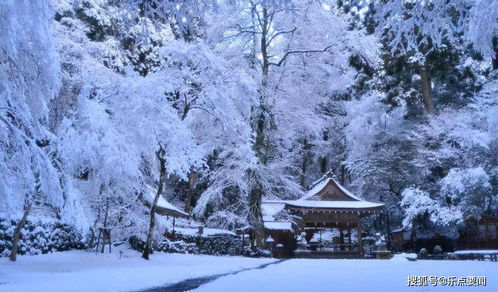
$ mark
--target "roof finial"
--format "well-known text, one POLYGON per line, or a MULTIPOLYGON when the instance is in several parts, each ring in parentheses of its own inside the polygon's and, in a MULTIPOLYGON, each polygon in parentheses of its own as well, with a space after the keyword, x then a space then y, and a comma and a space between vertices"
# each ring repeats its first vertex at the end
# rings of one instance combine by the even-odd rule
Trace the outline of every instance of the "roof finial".
POLYGON ((334 174, 332 169, 330 169, 325 175, 325 177, 330 178, 336 178, 335 174, 334 174))
POLYGON ((333 172, 331 168, 330 170, 327 171, 321 178, 314 182, 308 187, 308 191, 310 190, 320 183, 330 178, 337 180, 337 178, 333 172))

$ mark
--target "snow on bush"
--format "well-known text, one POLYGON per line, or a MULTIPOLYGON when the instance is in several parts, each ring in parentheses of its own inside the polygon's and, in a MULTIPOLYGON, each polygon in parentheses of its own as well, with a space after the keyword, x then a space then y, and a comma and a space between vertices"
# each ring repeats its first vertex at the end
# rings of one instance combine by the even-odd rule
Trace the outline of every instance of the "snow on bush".
POLYGON ((459 207, 459 208, 463 213, 465 218, 472 217, 478 218, 481 214, 483 210, 490 206, 492 201, 490 177, 482 167, 475 167, 477 168, 461 169, 451 169, 446 177, 441 180, 441 195, 443 196, 454 205, 459 207))
POLYGON ((426 192, 417 188, 409 188, 404 190, 402 194, 403 198, 400 205, 404 208, 405 214, 403 221, 403 226, 411 226, 414 219, 418 216, 425 214, 429 214, 431 222, 438 225, 447 226, 452 223, 461 223, 463 219, 461 211, 453 206, 441 206, 438 201, 431 198, 428 192, 426 192))
POLYGON ((422 248, 419 253, 418 255, 418 259, 419 258, 423 259, 428 257, 428 250, 427 252, 426 248, 422 248))
POLYGON ((458 168, 451 169, 448 173, 439 183, 440 189, 431 193, 417 188, 408 188, 403 191, 401 205, 404 210, 405 216, 403 220, 403 226, 412 226, 416 220, 427 216, 431 223, 440 227, 452 227, 447 229, 455 231, 466 220, 472 218, 479 219, 483 211, 492 208, 495 201, 495 196, 493 196, 491 190, 490 177, 482 167, 462 169, 458 168))
POLYGON ((433 250, 433 254, 442 254, 443 252, 443 250, 441 246, 440 245, 436 245, 433 250))
MULTIPOLYGON (((73 249, 82 249, 86 248, 85 238, 79 233, 77 229, 73 226, 56 221, 30 221, 28 220, 22 229, 19 244, 18 254, 25 255, 33 255, 44 254, 56 251, 63 251, 73 249)), ((18 221, 0 217, 0 257, 5 257, 9 255, 12 244, 12 238, 18 221)))
POLYGON ((185 243, 187 242, 181 240, 179 241, 173 241, 165 240, 161 242, 160 242, 157 248, 158 252, 159 251, 170 253, 178 253, 191 254, 195 254, 199 253, 199 251, 195 243, 185 243))
MULTIPOLYGON (((163 239, 154 245, 154 250, 157 251, 171 253, 187 253, 213 255, 237 255, 241 254, 242 240, 237 236, 227 234, 211 236, 195 236, 191 235, 177 234, 175 240, 163 239)), ((129 241, 131 248, 139 251, 143 251, 144 241, 135 236, 132 236, 129 241)))

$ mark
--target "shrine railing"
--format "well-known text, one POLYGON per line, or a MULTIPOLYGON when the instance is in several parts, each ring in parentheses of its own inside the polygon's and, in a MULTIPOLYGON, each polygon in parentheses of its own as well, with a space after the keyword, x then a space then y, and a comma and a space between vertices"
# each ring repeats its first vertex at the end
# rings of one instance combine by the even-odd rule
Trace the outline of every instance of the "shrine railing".
POLYGON ((309 243, 306 248, 312 251, 333 252, 358 252, 360 251, 358 243, 344 244, 327 243, 321 242, 323 243, 309 243))

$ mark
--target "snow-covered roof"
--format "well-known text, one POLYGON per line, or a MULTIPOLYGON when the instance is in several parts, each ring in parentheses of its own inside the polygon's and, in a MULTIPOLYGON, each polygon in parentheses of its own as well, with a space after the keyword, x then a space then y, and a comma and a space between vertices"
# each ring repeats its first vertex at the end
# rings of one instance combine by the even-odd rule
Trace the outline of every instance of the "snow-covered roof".
POLYGON ((324 188, 330 183, 334 184, 338 189, 348 196, 352 198, 350 199, 361 201, 362 199, 354 195, 337 182, 333 177, 330 177, 326 175, 323 177, 312 185, 312 186, 301 199, 301 200, 305 200, 310 198, 316 195, 324 188))
POLYGON ((408 229, 404 227, 400 227, 400 228, 393 229, 391 232, 391 233, 400 232, 404 232, 408 231, 408 229))
POLYGON ((285 202, 281 201, 263 201, 261 206, 262 208, 263 221, 273 221, 276 214, 283 210, 285 206, 285 202))
POLYGON ((276 215, 285 208, 285 201, 263 201, 261 207, 262 205, 262 212, 264 224, 264 228, 271 230, 281 230, 292 231, 292 223, 288 221, 275 221, 275 215, 276 215))
POLYGON ((293 231, 292 227, 292 223, 288 221, 266 221, 264 222, 264 226, 266 229, 273 230, 282 230, 293 231))
MULTIPOLYGON (((157 207, 166 211, 170 211, 172 216, 176 215, 183 216, 189 216, 189 214, 181 210, 170 203, 164 199, 161 194, 158 201, 157 206, 157 207)), ((156 194, 154 189, 150 186, 146 186, 147 189, 145 193, 146 193, 145 199, 149 204, 153 202, 154 199, 156 194)))
POLYGON ((354 195, 338 183, 334 178, 331 172, 329 172, 319 180, 312 184, 312 185, 308 192, 301 198, 297 200, 263 201, 262 205, 263 221, 273 221, 275 215, 287 206, 305 208, 332 209, 377 209, 383 207, 383 203, 370 202, 362 199, 354 195), (331 192, 335 194, 331 196, 328 196, 331 192))
MULTIPOLYGON (((203 237, 219 235, 231 235, 235 236, 236 234, 233 232, 228 230, 213 228, 203 228, 203 232, 201 236, 203 237)), ((175 230, 176 232, 184 235, 197 236, 198 236, 199 229, 197 228, 178 228, 178 226, 175 230)))
POLYGON ((377 208, 385 205, 381 203, 376 203, 360 200, 362 201, 326 201, 304 200, 295 200, 293 201, 285 201, 287 205, 298 207, 309 208, 321 208, 344 209, 360 209, 377 208))

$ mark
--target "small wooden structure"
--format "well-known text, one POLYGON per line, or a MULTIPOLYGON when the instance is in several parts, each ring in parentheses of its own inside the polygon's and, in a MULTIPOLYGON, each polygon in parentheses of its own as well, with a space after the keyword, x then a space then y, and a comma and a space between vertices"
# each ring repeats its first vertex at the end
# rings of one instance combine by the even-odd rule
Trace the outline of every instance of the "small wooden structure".
MULTIPOLYGON (((287 246, 286 250, 291 249, 294 257, 331 258, 358 258, 363 256, 361 218, 378 213, 382 210, 384 204, 366 201, 352 194, 339 184, 329 172, 312 186, 308 192, 299 200, 269 201, 263 202, 263 210, 271 209, 266 206, 281 204, 283 209, 300 220, 294 229, 295 238, 298 234, 306 233, 307 248, 295 249, 295 245, 287 246), (324 240, 321 235, 324 230, 336 230, 336 236, 324 240), (316 234, 318 234, 318 240, 312 241, 316 234)), ((279 237, 273 233, 271 235, 276 244, 285 244, 278 241, 279 237)), ((265 226, 270 222, 264 215, 265 226)))
POLYGON ((478 220, 470 220, 469 225, 472 225, 476 227, 475 230, 468 230, 468 232, 462 236, 460 242, 460 246, 466 249, 498 249, 498 217, 492 216, 483 216, 478 220))
POLYGON ((411 238, 411 232, 412 231, 407 228, 398 228, 396 229, 391 231, 391 243, 394 250, 398 252, 401 251, 406 251, 410 249, 406 247, 409 245, 411 238))
MULTIPOLYGON (((159 198, 156 209, 156 214, 167 216, 171 216, 175 218, 179 217, 182 218, 189 218, 189 214, 183 211, 176 207, 172 204, 165 200, 161 195, 159 198)), ((146 190, 144 192, 140 197, 143 201, 145 205, 149 207, 155 198, 156 190, 149 186, 146 186, 146 190)))
POLYGON ((264 222, 264 231, 267 238, 271 237, 274 242, 272 250, 274 254, 278 254, 278 257, 285 258, 289 258, 293 256, 292 251, 297 248, 294 231, 295 227, 291 222, 286 222, 270 221, 268 222, 264 222))
MULTIPOLYGON (((109 199, 107 199, 106 202, 106 206, 105 215, 104 219, 103 226, 99 226, 98 229, 99 233, 98 234, 95 252, 97 253, 99 249, 99 245, 101 244, 101 253, 104 253, 105 245, 108 244, 109 246, 109 253, 111 253, 112 240, 111 235, 111 230, 112 230, 108 225, 107 227, 107 223, 109 208, 109 199)), ((93 239, 92 238, 90 245, 91 247, 93 243, 93 239)))
MULTIPOLYGON (((166 200, 165 201, 164 197, 160 194, 155 211, 156 214, 168 217, 169 218, 170 215, 173 219, 172 226, 172 230, 166 229, 163 235, 167 238, 171 240, 176 240, 176 234, 175 230, 176 218, 183 218, 187 219, 190 217, 189 214, 181 210, 166 200)), ((150 186, 147 185, 145 191, 141 194, 140 198, 147 207, 150 207, 152 202, 153 202, 156 194, 156 190, 150 186)))

